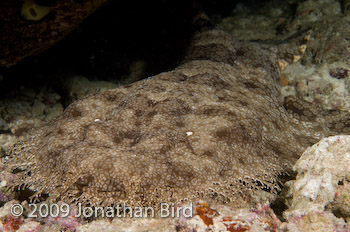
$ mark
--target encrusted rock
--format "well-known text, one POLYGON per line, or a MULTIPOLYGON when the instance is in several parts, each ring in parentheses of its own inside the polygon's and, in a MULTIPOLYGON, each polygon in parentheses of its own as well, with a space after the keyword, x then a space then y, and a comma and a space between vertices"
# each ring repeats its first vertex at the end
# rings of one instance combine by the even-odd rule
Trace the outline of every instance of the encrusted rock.
POLYGON ((291 222, 297 220, 301 227, 309 227, 306 231, 310 231, 310 228, 319 227, 324 222, 329 228, 345 226, 344 220, 335 217, 332 212, 336 213, 339 216, 345 218, 349 217, 349 210, 345 205, 349 206, 348 198, 349 194, 350 166, 350 136, 340 135, 323 139, 318 143, 308 148, 297 162, 293 169, 298 173, 295 181, 291 181, 286 184, 290 187, 289 196, 291 199, 289 203, 290 207, 283 215, 291 222), (313 219, 305 219, 305 217, 309 217, 313 219), (328 211, 325 211, 327 205, 328 211), (300 222, 306 220, 308 222, 300 222))

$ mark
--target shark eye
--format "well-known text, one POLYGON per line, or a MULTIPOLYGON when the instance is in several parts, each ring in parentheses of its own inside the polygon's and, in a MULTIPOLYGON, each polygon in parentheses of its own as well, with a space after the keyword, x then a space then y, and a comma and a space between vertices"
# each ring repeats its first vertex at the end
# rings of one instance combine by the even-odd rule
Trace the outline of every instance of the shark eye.
POLYGON ((22 6, 21 10, 21 14, 23 18, 27 20, 31 20, 36 21, 41 19, 48 14, 51 10, 52 9, 48 6, 43 6, 39 5, 33 0, 25 0, 22 6))

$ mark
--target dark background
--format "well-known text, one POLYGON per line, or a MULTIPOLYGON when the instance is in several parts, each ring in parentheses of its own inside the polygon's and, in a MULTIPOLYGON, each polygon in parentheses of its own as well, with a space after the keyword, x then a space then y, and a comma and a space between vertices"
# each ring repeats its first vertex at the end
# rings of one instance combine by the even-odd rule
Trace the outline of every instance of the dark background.
MULTIPOLYGON (((150 76, 175 67, 180 59, 192 32, 193 7, 191 1, 169 1, 165 0, 149 1, 136 0, 138 1, 112 1, 99 9, 69 35, 48 50, 39 55, 26 58, 16 65, 10 68, 1 68, 2 81, 0 81, 0 91, 2 96, 10 89, 23 85, 32 87, 46 82, 55 84, 55 78, 61 74, 72 72, 81 74, 91 79, 114 81, 129 72, 130 63, 134 60, 146 60, 146 76, 150 76)), ((204 0, 199 2, 208 15, 230 15, 237 1, 233 0, 212 1, 204 0)))

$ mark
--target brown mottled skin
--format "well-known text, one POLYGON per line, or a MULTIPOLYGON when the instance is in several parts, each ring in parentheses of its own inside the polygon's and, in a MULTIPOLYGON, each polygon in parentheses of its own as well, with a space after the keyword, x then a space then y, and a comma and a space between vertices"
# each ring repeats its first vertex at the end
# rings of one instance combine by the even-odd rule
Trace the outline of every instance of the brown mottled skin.
POLYGON ((278 174, 288 171, 306 147, 318 141, 321 137, 340 132, 350 133, 345 124, 349 124, 349 120, 342 113, 336 112, 329 114, 315 108, 304 109, 305 103, 296 99, 289 99, 284 106, 280 95, 279 78, 281 60, 291 62, 295 54, 301 53, 297 46, 304 41, 297 39, 285 44, 276 45, 236 41, 220 30, 212 29, 196 34, 182 65, 170 72, 166 72, 129 85, 89 96, 70 105, 60 117, 44 126, 31 131, 27 140, 16 146, 14 160, 10 162, 11 169, 21 170, 22 179, 16 184, 24 183, 33 187, 37 195, 41 193, 49 193, 51 199, 108 205, 112 203, 125 202, 131 205, 148 205, 166 201, 176 202, 200 196, 223 196, 229 200, 235 198, 235 193, 245 189, 268 187, 273 192, 278 186, 278 174))

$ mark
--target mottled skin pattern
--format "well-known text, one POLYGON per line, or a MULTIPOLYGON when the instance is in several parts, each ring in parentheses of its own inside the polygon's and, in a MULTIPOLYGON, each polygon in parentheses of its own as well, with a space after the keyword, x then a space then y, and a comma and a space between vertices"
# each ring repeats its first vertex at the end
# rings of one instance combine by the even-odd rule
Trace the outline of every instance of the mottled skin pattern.
POLYGON ((22 178, 17 184, 25 183, 36 190, 36 194, 49 193, 51 199, 108 205, 112 203, 125 202, 131 205, 150 205, 165 201, 177 202, 181 200, 204 196, 215 197, 222 197, 228 201, 235 198, 235 193, 245 189, 268 187, 272 192, 278 188, 278 175, 289 170, 305 148, 323 137, 343 130, 350 121, 339 112, 328 114, 317 109, 305 110, 304 103, 291 98, 283 107, 279 87, 280 60, 291 62, 296 54, 302 53, 298 47, 302 39, 276 46, 258 43, 236 41, 223 32, 213 29, 196 34, 182 65, 170 72, 166 72, 126 86, 89 96, 70 105, 60 118, 30 132, 27 141, 17 145, 14 150, 14 159, 9 165, 10 169, 22 170, 22 178))

